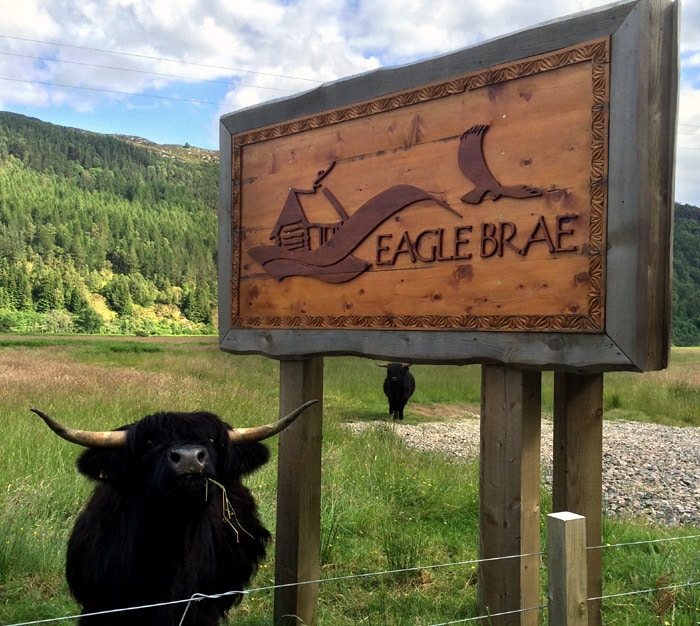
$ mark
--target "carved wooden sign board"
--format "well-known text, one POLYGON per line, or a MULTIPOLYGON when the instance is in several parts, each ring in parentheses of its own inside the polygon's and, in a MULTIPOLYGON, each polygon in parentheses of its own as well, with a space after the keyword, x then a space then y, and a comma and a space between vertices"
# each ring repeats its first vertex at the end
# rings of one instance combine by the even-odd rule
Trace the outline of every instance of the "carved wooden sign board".
POLYGON ((668 348, 668 279, 672 190, 674 106, 673 42, 650 48, 645 16, 673 22, 669 2, 639 1, 618 4, 412 66, 376 72, 321 87, 311 92, 223 117, 221 138, 220 269, 220 347, 233 352, 254 352, 282 358, 324 354, 356 354, 417 362, 500 362, 571 370, 663 368, 668 348), (629 143, 660 142, 662 166, 639 157, 629 143), (673 94, 671 101, 658 96, 662 79, 673 94), (649 227, 658 231, 654 243, 640 229, 649 227), (639 67, 629 68, 631 54, 639 67), (639 234, 632 247, 627 237, 639 234), (620 255, 609 254, 619 244, 620 255))

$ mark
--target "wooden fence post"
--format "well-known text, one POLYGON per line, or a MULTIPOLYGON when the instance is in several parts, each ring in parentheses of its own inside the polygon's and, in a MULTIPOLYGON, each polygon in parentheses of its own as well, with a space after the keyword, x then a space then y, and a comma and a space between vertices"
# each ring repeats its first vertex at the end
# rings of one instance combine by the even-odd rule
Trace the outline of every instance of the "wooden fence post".
POLYGON ((479 605, 484 613, 492 614, 512 611, 516 613, 491 618, 490 624, 497 626, 515 625, 524 626, 538 625, 539 610, 517 611, 539 606, 539 555, 540 493, 541 384, 541 374, 537 371, 525 371, 502 366, 483 365, 482 370, 479 553, 480 559, 526 554, 535 555, 479 563, 478 576, 479 605))
POLYGON ((320 571, 320 522, 323 371, 323 357, 315 357, 305 360, 280 362, 280 414, 284 415, 308 400, 318 399, 319 403, 310 408, 279 436, 276 544, 275 585, 291 585, 275 588, 274 623, 278 626, 315 626, 317 617, 318 583, 300 584, 294 583, 318 580, 320 571))
POLYGON ((548 514, 547 531, 549 622, 550 626, 588 626, 588 621, 586 537, 586 519, 582 516, 567 512, 548 514))

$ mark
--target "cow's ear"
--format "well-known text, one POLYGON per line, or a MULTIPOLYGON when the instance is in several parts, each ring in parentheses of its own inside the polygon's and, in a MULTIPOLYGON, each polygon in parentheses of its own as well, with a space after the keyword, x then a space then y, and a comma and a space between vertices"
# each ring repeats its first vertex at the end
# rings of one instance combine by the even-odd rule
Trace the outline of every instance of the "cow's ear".
POLYGON ((118 449, 103 449, 91 448, 82 453, 78 458, 76 463, 79 472, 91 479, 98 481, 103 481, 112 479, 116 479, 122 476, 124 465, 124 450, 120 448, 118 449))
POLYGON ((240 475, 248 474, 254 471, 266 463, 269 459, 270 454, 268 448, 263 444, 255 442, 235 442, 230 444, 227 453, 226 463, 228 472, 240 475))

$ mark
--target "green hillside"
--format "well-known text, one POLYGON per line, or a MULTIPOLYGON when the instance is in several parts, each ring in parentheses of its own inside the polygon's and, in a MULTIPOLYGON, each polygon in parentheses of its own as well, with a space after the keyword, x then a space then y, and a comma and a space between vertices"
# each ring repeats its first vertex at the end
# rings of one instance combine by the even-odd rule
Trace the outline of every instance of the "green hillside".
MULTIPOLYGON (((171 334, 215 332, 216 280, 218 153, 186 146, 160 146, 137 137, 107 136, 48 124, 36 119, 0 112, 0 332, 171 334)), ((675 215, 672 342, 677 346, 700 345, 700 208, 676 204, 675 215)))
POLYGON ((700 345, 700 209, 693 206, 676 204, 674 215, 674 249, 672 295, 672 342, 678 346, 700 345))
POLYGON ((186 147, 157 146, 136 138, 117 138, 57 126, 14 114, 0 112, 0 332, 89 332, 159 334, 211 332, 216 298, 216 277, 218 154, 186 147))

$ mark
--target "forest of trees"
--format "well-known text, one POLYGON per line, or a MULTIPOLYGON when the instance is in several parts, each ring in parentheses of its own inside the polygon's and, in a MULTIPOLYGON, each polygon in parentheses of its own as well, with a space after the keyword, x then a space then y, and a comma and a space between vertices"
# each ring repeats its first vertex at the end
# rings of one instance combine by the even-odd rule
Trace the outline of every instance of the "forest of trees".
POLYGON ((216 291, 217 207, 218 159, 203 151, 197 151, 188 159, 173 156, 160 146, 158 150, 117 138, 56 126, 14 114, 0 112, 0 332, 88 332, 163 334, 213 331, 216 291))
MULTIPOLYGON (((57 126, 15 114, 0 112, 0 332, 155 334, 214 333, 217 292, 217 228, 218 156, 212 152, 185 147, 163 146, 57 126)), ((672 342, 676 345, 700 345, 700 208, 677 204, 675 208, 672 342)))
POLYGON ((700 346, 700 208, 692 206, 676 204, 674 218, 674 248, 672 294, 672 341, 675 346, 700 346))

